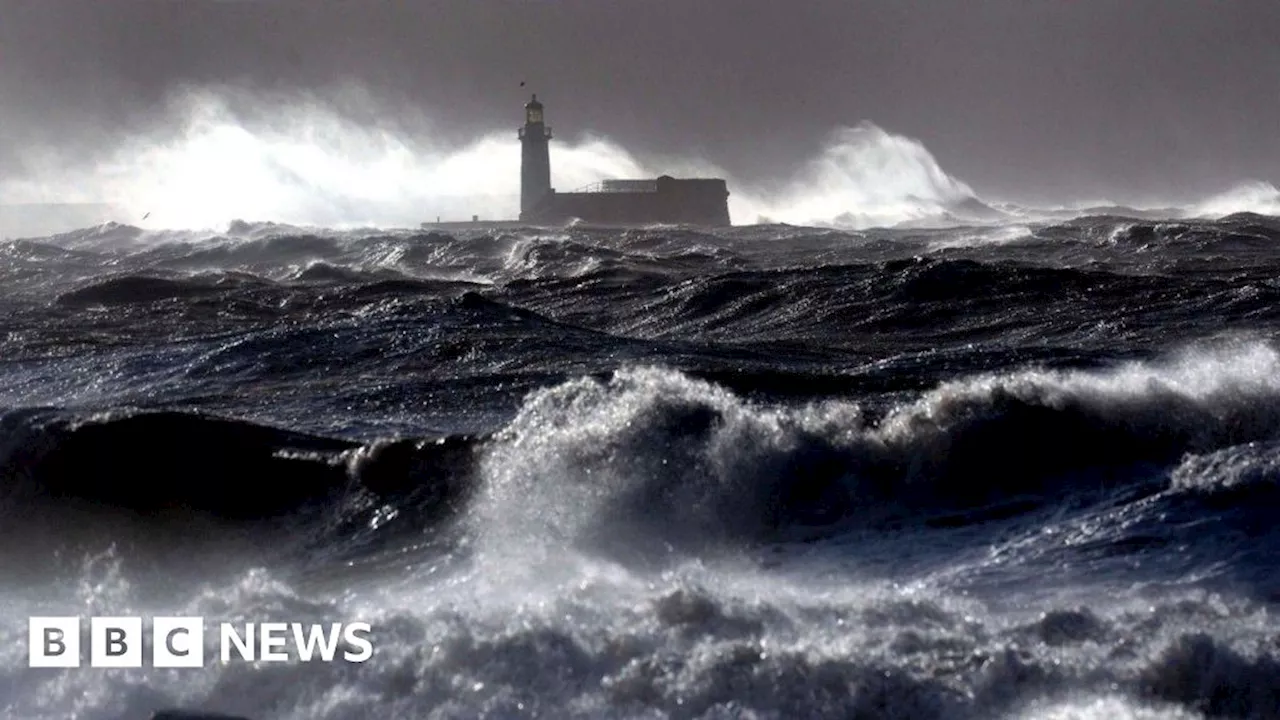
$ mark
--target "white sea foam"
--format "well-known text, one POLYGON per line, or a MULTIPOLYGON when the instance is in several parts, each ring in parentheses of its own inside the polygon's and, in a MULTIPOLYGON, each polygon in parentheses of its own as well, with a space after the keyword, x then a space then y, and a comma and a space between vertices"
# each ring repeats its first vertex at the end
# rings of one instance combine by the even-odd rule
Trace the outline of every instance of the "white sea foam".
POLYGON ((985 717, 1052 718, 1128 717, 1141 719, 1194 717, 1196 698, 1226 699, 1258 718, 1276 710, 1274 664, 1264 652, 1275 625, 1260 608, 1192 592, 1147 603, 1137 598, 1097 599, 1092 610, 1027 605, 1018 613, 1001 612, 927 584, 909 587, 856 579, 820 558, 777 572, 738 562, 689 561, 656 574, 610 566, 565 552, 565 572, 509 584, 500 575, 512 567, 477 566, 463 573, 436 572, 429 560, 348 583, 340 595, 293 585, 261 569, 210 580, 206 587, 180 588, 152 579, 153 588, 127 577, 146 561, 84 566, 82 582, 46 587, 39 600, 4 589, 0 692, 7 716, 37 719, 145 717, 156 708, 182 706, 246 715, 257 720, 298 719, 565 717, 685 718, 858 716, 907 720, 985 717), (58 670, 35 672, 25 669, 25 613, 82 613, 87 606, 95 612, 201 615, 214 622, 324 622, 364 620, 373 624, 374 657, 364 664, 212 663, 202 670, 58 670))
POLYGON ((799 172, 776 191, 759 195, 744 202, 742 211, 793 224, 826 225, 854 228, 889 226, 907 222, 933 220, 941 224, 955 224, 971 218, 960 217, 963 203, 976 201, 976 194, 968 185, 947 173, 920 141, 886 131, 868 121, 853 126, 841 128, 832 133, 818 155, 807 162, 799 172))
POLYGON ((1100 371, 1021 370, 960 379, 942 384, 870 422, 857 403, 833 402, 794 408, 755 405, 711 384, 660 367, 620 370, 608 382, 585 378, 534 393, 488 450, 483 467, 484 488, 473 510, 481 549, 521 563, 531 575, 557 564, 566 548, 601 547, 644 555, 642 537, 669 545, 647 548, 660 556, 683 541, 716 544, 726 533, 751 535, 764 530, 779 511, 807 512, 808 505, 848 508, 896 498, 981 497, 984 482, 1007 473, 1013 483, 1025 469, 1024 491, 1031 491, 1037 478, 1114 460, 1126 447, 1147 443, 1173 453, 1273 437, 1280 414, 1280 353, 1265 343, 1249 342, 1191 351, 1161 362, 1135 362, 1100 371), (792 508, 781 498, 808 482, 818 494, 792 508), (1013 433, 1044 451, 1029 455, 1023 445, 1002 446, 1013 433), (1111 434, 1076 437, 1082 427, 1111 434), (991 427, 1007 428, 991 441, 991 427))

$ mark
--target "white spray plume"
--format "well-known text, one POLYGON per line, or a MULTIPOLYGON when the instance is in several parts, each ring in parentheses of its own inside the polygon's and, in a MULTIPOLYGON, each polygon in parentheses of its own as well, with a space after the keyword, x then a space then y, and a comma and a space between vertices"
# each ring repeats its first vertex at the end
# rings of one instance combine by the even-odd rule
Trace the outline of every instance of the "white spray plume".
MULTIPOLYGON (((140 133, 113 150, 106 161, 88 166, 52 152, 32 161, 31 176, 4 185, 4 196, 26 202, 95 202, 120 207, 123 221, 159 228, 216 229, 238 219, 321 226, 412 226, 435 219, 511 219, 518 211, 520 154, 513 131, 484 134, 459 147, 425 143, 420 135, 355 121, 311 97, 268 104, 260 98, 249 100, 257 108, 271 107, 268 122, 246 123, 234 110, 229 97, 243 103, 247 95, 230 91, 192 90, 175 97, 171 122, 157 131, 140 133)), ((737 224, 768 221, 852 227, 888 225, 942 215, 955 204, 974 197, 971 188, 945 173, 922 143, 866 123, 834 132, 821 152, 791 179, 765 191, 730 179, 730 211, 737 224)), ((640 178, 660 175, 728 177, 714 164, 695 158, 639 158, 605 137, 585 133, 573 139, 556 138, 552 159, 553 185, 564 192, 608 178, 640 178)))
MULTIPOLYGON (((339 226, 368 225, 412 226, 440 215, 450 219, 510 217, 518 208, 519 152, 513 149, 514 135, 486 134, 461 147, 443 147, 350 119, 316 101, 293 99, 274 108, 269 122, 248 124, 239 117, 224 93, 192 90, 175 101, 174 123, 160 132, 139 134, 114 150, 107 161, 86 169, 60 158, 44 157, 34 177, 8 185, 6 195, 32 202, 99 202, 118 206, 128 217, 139 218, 150 212, 148 226, 201 229, 224 227, 233 219, 264 220, 303 225, 339 226)), ((627 152, 596 138, 590 140, 557 148, 557 176, 565 182, 587 184, 609 175, 638 176, 643 169, 627 152)))
POLYGON ((1280 215, 1280 190, 1273 184, 1262 181, 1252 181, 1239 184, 1219 194, 1206 199, 1193 208, 1191 215, 1215 218, 1235 213, 1248 212, 1274 216, 1280 215))
POLYGON ((975 194, 969 186, 947 174, 921 142, 888 132, 867 121, 853 127, 842 128, 831 134, 821 152, 775 194, 752 201, 761 214, 775 220, 794 224, 827 225, 854 227, 884 226, 942 217, 954 211, 958 204, 975 199, 975 194))

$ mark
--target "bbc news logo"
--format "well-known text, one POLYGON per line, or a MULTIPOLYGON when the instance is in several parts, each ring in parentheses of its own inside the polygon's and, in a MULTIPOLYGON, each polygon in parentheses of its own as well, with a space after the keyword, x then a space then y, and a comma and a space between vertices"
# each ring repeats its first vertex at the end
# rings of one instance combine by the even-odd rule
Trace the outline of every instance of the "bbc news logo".
MULTIPOLYGON (((296 659, 301 662, 333 662, 339 659, 354 663, 366 662, 373 654, 369 624, 360 622, 352 623, 311 624, 266 622, 241 624, 223 623, 218 624, 219 658, 224 665, 236 658, 244 661, 285 662, 296 659)), ((89 625, 89 666, 101 668, 138 668, 144 665, 144 631, 142 617, 91 617, 89 625)), ((205 622, 201 617, 154 617, 150 626, 150 665, 159 668, 199 668, 205 665, 205 622)), ((72 668, 81 666, 82 623, 80 617, 29 617, 29 667, 72 668)))

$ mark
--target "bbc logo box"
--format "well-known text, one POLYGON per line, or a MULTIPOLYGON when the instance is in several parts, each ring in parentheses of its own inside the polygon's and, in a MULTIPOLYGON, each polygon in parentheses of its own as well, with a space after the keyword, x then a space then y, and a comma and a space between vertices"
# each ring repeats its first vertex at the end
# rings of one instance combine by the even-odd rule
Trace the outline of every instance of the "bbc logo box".
MULTIPOLYGON (((217 625, 218 659, 225 664, 236 658, 243 661, 285 662, 295 658, 301 662, 332 662, 340 656, 345 662, 362 663, 372 657, 371 627, 365 622, 318 624, 272 622, 235 624, 223 622, 217 625)), ((88 643, 89 666, 101 668, 140 668, 147 659, 155 668, 199 668, 205 665, 205 623, 201 617, 154 617, 146 633, 141 617, 90 617, 88 643), (150 638, 150 653, 144 647, 150 638)), ((78 617, 30 617, 29 622, 29 667, 60 668, 80 667, 82 659, 82 619, 78 617)))
MULTIPOLYGON (((136 668, 144 665, 143 620, 139 617, 92 617, 89 624, 89 663, 91 667, 114 668, 136 668)), ((155 617, 152 621, 151 666, 159 668, 191 668, 204 666, 204 621, 198 617, 155 617)), ((81 663, 81 617, 30 617, 29 622, 29 667, 56 668, 80 667, 81 663)))

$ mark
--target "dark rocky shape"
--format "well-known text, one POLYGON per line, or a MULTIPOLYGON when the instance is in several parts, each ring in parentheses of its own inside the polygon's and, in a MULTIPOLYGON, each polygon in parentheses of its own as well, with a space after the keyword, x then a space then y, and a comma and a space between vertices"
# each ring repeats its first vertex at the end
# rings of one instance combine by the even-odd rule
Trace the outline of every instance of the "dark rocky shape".
POLYGON ((14 501, 26 501, 54 509, 72 505, 93 511, 117 511, 138 516, 177 519, 199 515, 221 522, 235 523, 277 519, 312 508, 352 507, 350 503, 332 504, 345 498, 378 504, 391 501, 427 526, 448 516, 467 500, 473 487, 472 468, 482 436, 459 436, 381 440, 367 444, 294 432, 243 421, 193 413, 126 411, 86 418, 55 409, 22 410, 0 417, 0 493, 14 501))
POLYGON ((43 422, 23 423, 17 430, 27 436, 13 446, 0 471, 12 490, 51 500, 76 500, 102 506, 143 512, 182 509, 198 510, 220 518, 236 520, 261 519, 289 513, 309 503, 322 501, 347 484, 346 474, 336 456, 356 443, 301 434, 234 420, 176 412, 154 412, 81 420, 59 416, 43 422))
POLYGON ((215 293, 220 290, 208 282, 192 279, 181 280, 147 276, 123 276, 102 281, 62 294, 57 301, 61 306, 80 307, 94 305, 120 305, 152 302, 174 298, 184 298, 215 293))

